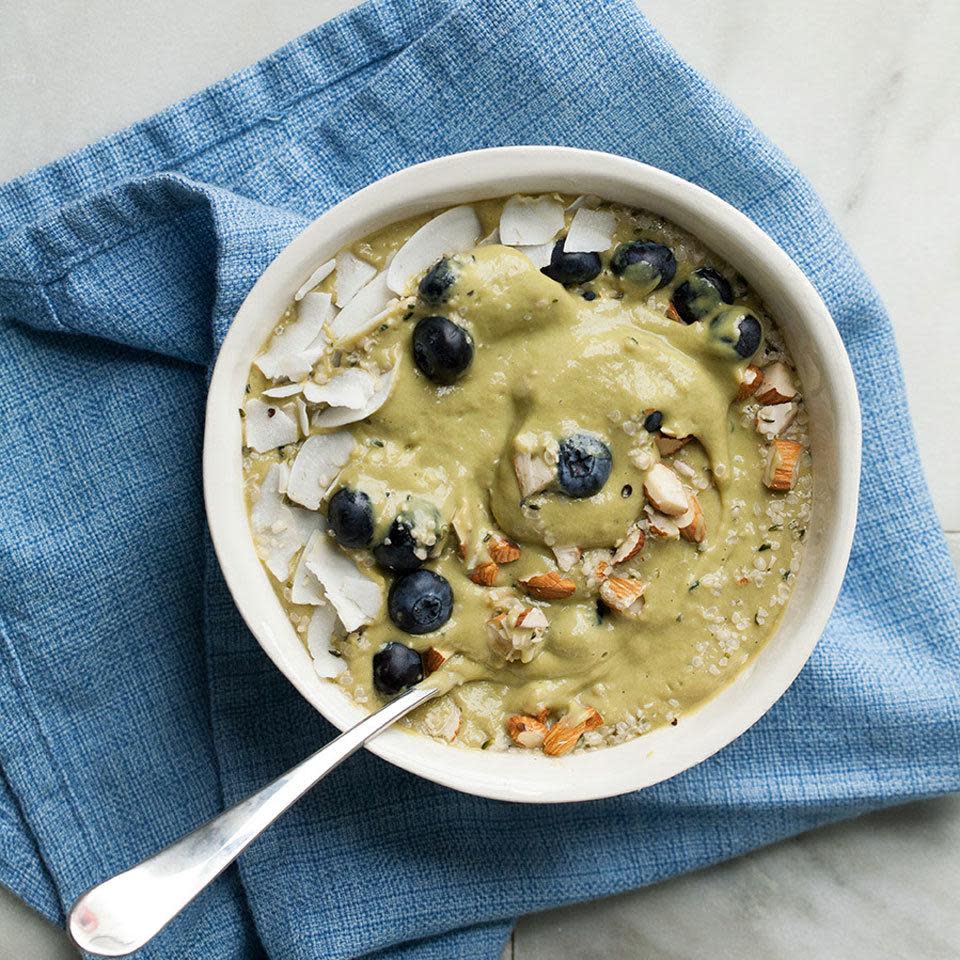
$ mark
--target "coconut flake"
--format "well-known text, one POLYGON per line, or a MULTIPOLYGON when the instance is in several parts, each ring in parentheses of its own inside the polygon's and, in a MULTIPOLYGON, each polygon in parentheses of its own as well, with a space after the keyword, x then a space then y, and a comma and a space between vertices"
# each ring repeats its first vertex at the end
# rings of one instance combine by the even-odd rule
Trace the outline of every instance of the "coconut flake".
POLYGON ((272 398, 286 398, 300 393, 303 387, 303 383, 293 383, 273 387, 263 390, 262 396, 272 398))
POLYGON ((334 284, 336 293, 335 302, 336 306, 342 308, 377 274, 377 268, 371 264, 357 257, 348 249, 337 254, 336 259, 336 273, 334 284))
POLYGON ((244 410, 244 420, 246 445, 259 453, 263 453, 284 445, 295 442, 299 439, 299 428, 295 417, 283 407, 256 399, 252 399, 246 402, 244 410))
POLYGON ((362 408, 354 409, 347 407, 331 407, 315 415, 312 422, 315 427, 324 428, 341 426, 365 419, 377 411, 386 401, 394 384, 399 367, 399 363, 387 372, 381 375, 374 393, 370 399, 362 408))
POLYGON ((355 340, 370 330, 379 320, 382 313, 393 297, 387 285, 386 274, 381 272, 368 282, 328 324, 328 330, 332 342, 343 342, 355 340))
POLYGON ((315 671, 322 679, 335 679, 347 669, 347 665, 343 658, 334 655, 330 649, 330 643, 335 629, 337 615, 332 606, 325 603, 314 610, 308 625, 306 639, 309 652, 312 658, 315 671))
POLYGON ((335 260, 331 259, 320 265, 310 276, 298 290, 294 296, 295 301, 299 301, 303 299, 305 295, 332 273, 336 266, 335 260))
POLYGON ((592 209, 596 207, 602 202, 602 198, 596 195, 589 194, 579 196, 566 207, 566 212, 574 212, 584 207, 592 209))
POLYGON ((549 265, 551 260, 554 243, 549 243, 530 246, 521 245, 514 248, 523 253, 539 269, 549 265))
POLYGON ((309 416, 306 404, 301 397, 297 397, 294 402, 298 423, 301 434, 305 437, 309 436, 310 430, 309 416))
POLYGON ((275 463, 269 469, 259 489, 257 499, 251 512, 251 524, 257 549, 271 573, 282 583, 288 579, 291 559, 322 526, 323 517, 317 513, 284 503, 280 483, 287 468, 275 463))
POLYGON ((325 604, 324 592, 319 581, 306 565, 303 552, 296 566, 291 585, 291 591, 290 598, 293 603, 307 605, 320 605, 325 604))
POLYGON ((284 377, 294 381, 299 380, 306 376, 327 347, 327 342, 323 332, 324 325, 333 317, 334 310, 329 293, 307 293, 297 306, 297 318, 271 339, 268 349, 254 360, 255 365, 270 379, 284 377))
POLYGON ((557 234, 564 226, 564 208, 559 202, 549 197, 531 197, 513 196, 504 205, 499 225, 501 243, 512 246, 530 246, 546 244, 554 240, 557 234))
POLYGON ((340 431, 335 433, 312 435, 302 444, 293 463, 287 487, 288 498, 313 510, 318 509, 325 493, 349 458, 354 446, 354 440, 349 432, 340 431))
POLYGON ((333 606, 345 630, 349 633, 374 620, 379 613, 382 602, 381 589, 374 581, 363 575, 350 558, 338 550, 324 533, 317 531, 311 537, 304 550, 305 562, 309 570, 316 576, 323 588, 327 599, 333 606))
POLYGON ((576 211, 564 242, 564 253, 598 252, 608 250, 613 242, 613 236, 617 226, 617 216, 610 210, 594 210, 583 207, 576 211))
POLYGON ((290 467, 285 461, 276 465, 279 467, 279 472, 277 480, 277 490, 279 494, 284 495, 286 494, 288 479, 289 481, 290 467))
POLYGON ((391 262, 387 272, 387 285, 397 294, 404 294, 413 278, 418 276, 441 257, 462 252, 474 246, 480 236, 481 225, 472 206, 459 206, 443 212, 420 227, 400 248, 391 262))
POLYGON ((309 381, 304 385, 303 392, 307 401, 313 403, 325 403, 335 407, 344 407, 356 410, 361 409, 368 404, 375 392, 378 384, 378 379, 362 368, 349 368, 322 385, 309 381))

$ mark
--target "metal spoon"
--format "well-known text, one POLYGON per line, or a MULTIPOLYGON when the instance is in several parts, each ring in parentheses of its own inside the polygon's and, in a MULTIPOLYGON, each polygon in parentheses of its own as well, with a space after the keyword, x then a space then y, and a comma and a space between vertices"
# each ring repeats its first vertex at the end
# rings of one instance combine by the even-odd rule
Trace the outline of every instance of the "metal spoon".
POLYGON ((435 687, 414 687, 369 716, 267 786, 143 862, 91 888, 74 902, 67 919, 67 930, 78 948, 97 956, 125 956, 147 943, 209 884, 268 826, 315 784, 368 741, 422 703, 440 693, 435 687))

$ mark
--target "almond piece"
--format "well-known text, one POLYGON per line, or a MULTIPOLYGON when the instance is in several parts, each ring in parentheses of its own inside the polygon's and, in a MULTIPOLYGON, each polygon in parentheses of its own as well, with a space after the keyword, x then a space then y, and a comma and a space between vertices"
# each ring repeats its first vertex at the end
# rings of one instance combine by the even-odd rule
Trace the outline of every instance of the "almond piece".
POLYGON ((643 608, 643 594, 647 586, 645 582, 632 578, 609 577, 601 584, 599 592, 601 598, 608 607, 629 617, 634 618, 639 617, 643 608))
POLYGON ((768 448, 766 464, 763 477, 764 484, 771 490, 784 491, 792 489, 796 481, 799 464, 799 456, 803 449, 803 445, 797 442, 776 437, 768 448))
POLYGON ((658 539, 665 540, 673 540, 679 538, 679 528, 672 518, 666 516, 652 509, 646 510, 648 518, 648 528, 650 533, 658 539))
POLYGON ((425 650, 421 655, 424 670, 426 674, 432 673, 439 669, 449 657, 449 653, 440 650, 436 648, 430 647, 425 650))
POLYGON ((762 383, 764 378, 763 371, 755 365, 751 364, 746 367, 742 372, 736 399, 743 400, 755 393, 762 383))
POLYGON ((754 396, 763 404, 777 404, 784 403, 795 398, 797 393, 791 368, 782 361, 776 361, 763 369, 763 381, 754 396))
POLYGON ((705 536, 705 523, 699 502, 695 494, 690 493, 688 511, 681 517, 676 520, 680 535, 686 540, 697 543, 702 542, 705 536))
POLYGON ((573 580, 563 577, 558 572, 552 571, 544 574, 536 575, 518 581, 528 595, 541 600, 557 600, 567 598, 575 592, 576 585, 573 580))
POLYGON ((537 607, 526 607, 519 612, 513 625, 517 628, 532 629, 544 629, 550 625, 543 611, 537 607))
POLYGON ((596 588, 601 580, 608 574, 612 557, 612 551, 605 548, 597 548, 585 552, 582 557, 581 568, 583 575, 587 582, 588 588, 592 589, 596 588))
POLYGON ((542 720, 528 715, 515 715, 508 718, 507 723, 507 731, 512 740, 519 746, 526 748, 535 748, 541 746, 548 732, 548 728, 542 720))
POLYGON ((611 560, 614 565, 625 562, 631 559, 641 552, 645 544, 646 536, 643 530, 638 527, 631 527, 623 541, 619 544, 611 560))
POLYGON ((555 480, 556 468, 541 457, 526 453, 519 453, 514 456, 513 464, 520 491, 521 497, 525 498, 543 490, 555 480))
POLYGON ((770 440, 782 434, 793 421, 798 411, 797 404, 791 402, 760 407, 757 413, 755 422, 756 430, 766 439, 770 440))
POLYGON ((643 483, 643 487, 648 499, 658 511, 668 516, 679 516, 686 512, 688 505, 688 499, 682 483, 678 475, 668 466, 662 463, 656 463, 646 472, 643 483))
POLYGON ((498 564, 507 564, 515 561, 521 557, 521 550, 517 544, 504 538, 498 538, 491 541, 488 547, 488 551, 489 555, 494 562, 498 564))
POLYGON ((483 586, 492 586, 495 582, 499 569, 498 563, 493 562, 485 562, 479 564, 468 573, 468 578, 476 584, 483 586))
POLYGON ((594 729, 602 724, 602 716, 592 707, 587 707, 583 713, 579 711, 572 711, 564 716, 548 731, 543 740, 543 753, 549 756, 560 756, 569 752, 575 747, 581 735, 588 730, 594 729))
POLYGON ((667 436, 663 434, 657 434, 654 439, 659 452, 661 456, 670 456, 678 451, 694 438, 690 436, 678 438, 667 436))
POLYGON ((557 564, 562 571, 567 572, 579 561, 582 554, 581 548, 574 546, 553 546, 551 549, 556 559, 557 564))
POLYGON ((472 532, 472 524, 470 521, 467 508, 465 503, 461 503, 455 511, 451 519, 451 524, 458 541, 458 546, 457 551, 460 558, 466 561, 469 551, 469 542, 472 532))

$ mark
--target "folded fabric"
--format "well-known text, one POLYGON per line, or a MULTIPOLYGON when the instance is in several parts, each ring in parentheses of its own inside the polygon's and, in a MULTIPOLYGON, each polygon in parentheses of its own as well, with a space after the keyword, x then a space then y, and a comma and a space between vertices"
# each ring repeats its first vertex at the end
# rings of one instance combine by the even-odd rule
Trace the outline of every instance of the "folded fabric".
POLYGON ((117 135, 0 187, 0 550, 0 881, 54 920, 85 887, 134 862, 274 777, 334 735, 264 656, 237 616, 204 532, 199 460, 206 381, 219 344, 245 294, 272 257, 312 218, 364 184, 410 163, 455 151, 499 144, 559 143, 614 152, 655 164, 712 190, 751 216, 789 252, 825 297, 851 355, 864 407, 864 461, 860 519, 849 572, 832 621, 800 678, 764 720, 716 757, 656 788, 606 801, 554 808, 483 801, 424 782, 366 754, 354 757, 282 819, 141 955, 156 958, 496 957, 517 914, 649 884, 841 817, 960 786, 960 594, 918 464, 891 327, 875 294, 805 180, 751 124, 675 55, 628 0, 375 0, 311 32, 254 66, 117 135))

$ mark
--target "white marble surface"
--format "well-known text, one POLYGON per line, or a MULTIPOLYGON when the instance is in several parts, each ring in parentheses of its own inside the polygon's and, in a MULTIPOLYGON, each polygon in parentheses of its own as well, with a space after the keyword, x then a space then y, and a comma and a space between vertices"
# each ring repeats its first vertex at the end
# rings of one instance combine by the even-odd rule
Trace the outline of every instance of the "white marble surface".
MULTIPOLYGON (((779 143, 811 179, 879 288, 893 316, 904 364, 913 420, 941 519, 960 567, 960 451, 953 422, 960 403, 960 378, 956 374, 960 327, 949 301, 960 284, 960 195, 951 176, 960 148, 960 5, 920 0, 791 1, 641 0, 641 5, 670 41, 779 143)), ((819 957, 941 959, 960 957, 960 798, 942 798, 831 827, 698 874, 594 904, 554 911, 522 920, 506 955, 518 960, 593 958, 785 960, 819 957)), ((15 175, 135 120, 257 58, 351 4, 352 0, 297 4, 273 0, 160 0, 148 5, 106 0, 0 0, 0 180, 15 175)), ((58 960, 73 955, 60 935, 8 895, 0 893, 0 960, 58 960)))

